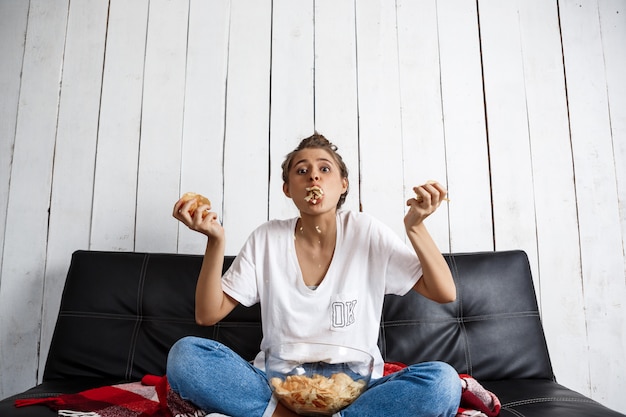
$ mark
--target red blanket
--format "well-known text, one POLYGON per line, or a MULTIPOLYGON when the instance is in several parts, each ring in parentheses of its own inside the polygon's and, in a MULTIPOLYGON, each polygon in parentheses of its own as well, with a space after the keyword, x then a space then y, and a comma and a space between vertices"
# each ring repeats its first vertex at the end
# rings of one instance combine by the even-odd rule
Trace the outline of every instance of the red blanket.
MULTIPOLYGON (((128 383, 91 389, 75 394, 66 394, 55 397, 16 400, 15 406, 20 407, 41 404, 59 412, 59 416, 84 417, 202 417, 208 414, 181 398, 170 388, 166 377, 146 376, 139 382, 128 383)), ((485 389, 469 375, 461 374, 464 386, 461 402, 457 417, 494 417, 498 415, 500 410, 500 403, 495 395, 485 389)), ((400 364, 386 364, 385 369, 386 375, 401 369, 405 366, 400 364)))
POLYGON ((32 405, 45 405, 59 412, 59 416, 92 417, 172 417, 176 416, 193 417, 201 417, 207 414, 181 398, 175 392, 171 390, 165 376, 161 377, 148 375, 143 378, 141 382, 134 382, 91 389, 75 394, 65 394, 55 397, 32 399, 19 399, 15 401, 15 406, 20 407, 32 405))

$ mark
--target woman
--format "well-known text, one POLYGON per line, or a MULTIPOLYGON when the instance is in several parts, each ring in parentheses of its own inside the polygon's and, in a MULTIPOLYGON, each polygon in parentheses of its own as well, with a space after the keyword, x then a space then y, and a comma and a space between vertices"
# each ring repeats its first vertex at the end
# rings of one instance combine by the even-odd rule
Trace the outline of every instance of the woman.
POLYGON ((417 197, 407 201, 409 209, 404 219, 405 229, 413 250, 381 223, 362 213, 340 210, 348 192, 348 171, 336 147, 318 133, 302 141, 282 164, 284 194, 292 199, 300 214, 296 219, 268 221, 253 232, 228 271, 221 277, 224 253, 224 230, 208 205, 198 207, 193 216, 189 214, 190 202, 177 201, 172 215, 190 228, 207 236, 207 246, 196 289, 196 319, 199 324, 212 325, 224 318, 239 303, 249 306, 260 301, 263 327, 262 350, 251 365, 228 348, 215 341, 193 337, 183 338, 172 347, 168 360, 167 375, 172 389, 204 410, 236 417, 283 417, 296 415, 274 399, 264 371, 264 350, 275 344, 305 341, 346 345, 367 351, 375 358, 371 385, 355 402, 341 412, 343 417, 396 416, 454 416, 459 405, 461 383, 455 370, 447 364, 435 362, 412 365, 390 376, 382 377, 383 362, 377 343, 384 294, 403 295, 412 289, 432 300, 442 303, 454 301, 456 290, 449 268, 423 223, 424 219, 434 212, 445 198, 447 192, 439 183, 430 183, 414 188, 417 197), (337 306, 347 313, 337 316, 337 306))

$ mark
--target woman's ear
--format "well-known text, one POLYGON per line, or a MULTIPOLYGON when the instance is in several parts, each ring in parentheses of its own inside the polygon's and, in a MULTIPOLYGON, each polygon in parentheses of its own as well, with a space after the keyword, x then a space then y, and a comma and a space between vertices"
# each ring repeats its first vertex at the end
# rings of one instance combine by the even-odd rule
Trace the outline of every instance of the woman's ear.
POLYGON ((285 195, 289 198, 291 198, 290 192, 289 191, 289 187, 287 183, 285 181, 283 184, 283 191, 285 195))
POLYGON ((342 177, 343 190, 342 194, 346 192, 347 192, 349 184, 348 178, 344 177, 343 179, 342 177))

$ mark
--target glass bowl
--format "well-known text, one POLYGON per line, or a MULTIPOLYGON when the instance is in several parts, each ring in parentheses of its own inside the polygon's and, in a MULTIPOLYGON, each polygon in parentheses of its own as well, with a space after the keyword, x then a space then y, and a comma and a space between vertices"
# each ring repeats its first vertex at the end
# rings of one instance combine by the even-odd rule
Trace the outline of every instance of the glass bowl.
POLYGON ((265 357, 266 373, 273 393, 281 403, 291 410, 301 415, 314 416, 322 416, 331 415, 348 406, 362 394, 369 384, 373 367, 373 357, 367 352, 344 346, 316 343, 289 343, 275 346, 266 350, 265 357))

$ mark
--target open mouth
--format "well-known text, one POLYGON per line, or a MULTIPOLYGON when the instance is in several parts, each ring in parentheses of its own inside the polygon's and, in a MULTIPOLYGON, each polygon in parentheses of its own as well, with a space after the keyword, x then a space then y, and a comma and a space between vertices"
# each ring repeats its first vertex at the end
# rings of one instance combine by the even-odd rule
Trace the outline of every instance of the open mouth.
POLYGON ((311 187, 307 187, 306 190, 308 193, 304 199, 305 199, 306 202, 316 205, 323 196, 324 193, 322 189, 318 186, 313 186, 311 187))

